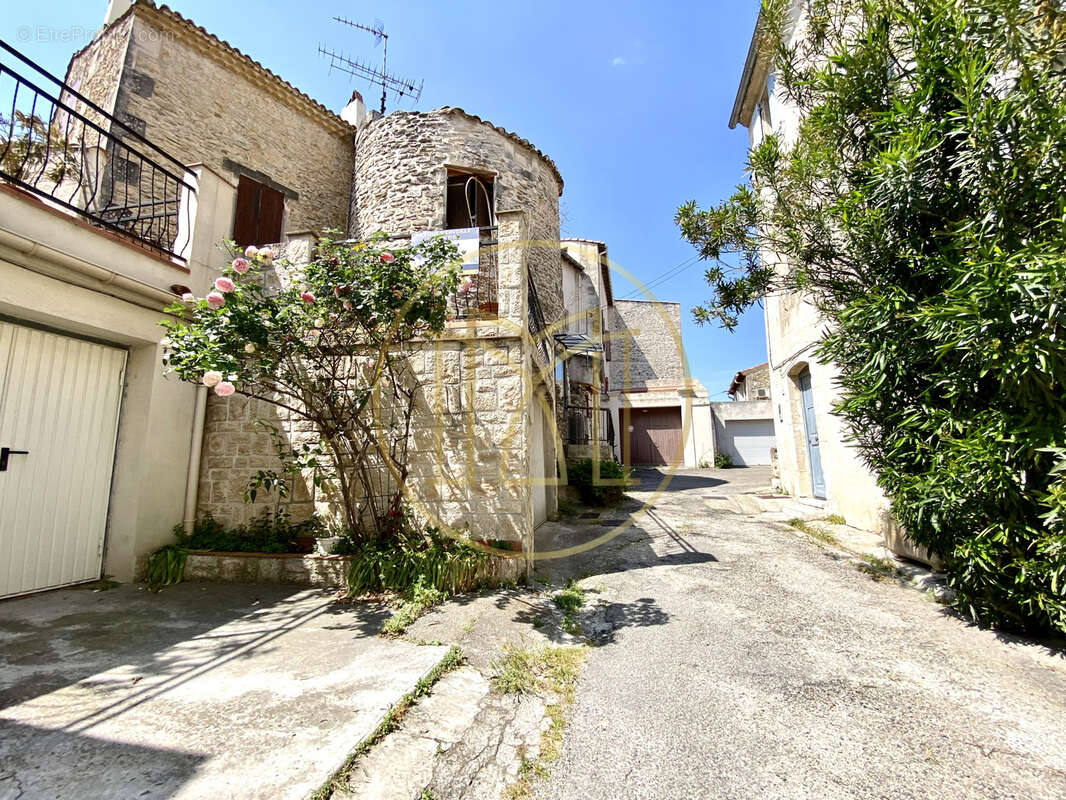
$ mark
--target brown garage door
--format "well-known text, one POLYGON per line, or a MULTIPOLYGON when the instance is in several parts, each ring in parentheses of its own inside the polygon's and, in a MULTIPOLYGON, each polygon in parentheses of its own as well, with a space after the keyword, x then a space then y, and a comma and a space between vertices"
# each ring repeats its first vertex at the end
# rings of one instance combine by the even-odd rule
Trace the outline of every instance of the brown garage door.
POLYGON ((627 463, 634 465, 661 465, 678 464, 683 461, 681 407, 663 407, 642 409, 623 409, 621 413, 623 430, 628 430, 622 459, 627 463), (626 421, 627 412, 629 417, 626 421))

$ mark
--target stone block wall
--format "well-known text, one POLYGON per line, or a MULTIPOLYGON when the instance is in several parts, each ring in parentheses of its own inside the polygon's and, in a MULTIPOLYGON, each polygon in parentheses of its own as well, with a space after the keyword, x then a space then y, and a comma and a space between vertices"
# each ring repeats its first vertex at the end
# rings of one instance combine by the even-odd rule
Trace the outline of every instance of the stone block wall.
MULTIPOLYGON (((498 328, 481 325, 451 327, 442 338, 422 343, 408 358, 414 378, 419 385, 408 458, 410 502, 425 520, 469 532, 473 539, 523 541, 531 529, 529 471, 531 386, 529 345, 498 328)), ((297 482, 290 497, 283 499, 261 493, 254 504, 243 501, 249 478, 258 470, 276 470, 280 466, 270 435, 254 423, 258 418, 279 427, 290 444, 316 439, 311 425, 270 404, 238 395, 225 398, 209 396, 199 491, 199 515, 208 513, 228 525, 242 524, 278 506, 300 521, 315 511, 327 516, 332 512, 328 492, 316 491, 310 479, 297 482)))
POLYGON ((228 174, 245 174, 285 193, 284 231, 347 227, 354 128, 254 62, 167 9, 138 4, 72 59, 67 78, 106 110, 185 164, 202 163, 228 174))
MULTIPOLYGON (((523 214, 510 212, 499 215, 499 234, 502 245, 499 263, 500 320, 451 321, 440 337, 409 344, 405 354, 418 389, 409 452, 409 502, 425 521, 464 531, 477 540, 518 542, 525 551, 532 547, 533 479, 531 453, 534 447, 532 425, 535 389, 544 378, 522 323, 526 312, 525 281, 528 265, 523 214)), ((274 406, 237 395, 225 398, 209 396, 203 461, 201 465, 198 514, 209 513, 227 525, 241 524, 279 505, 298 521, 316 511, 327 518, 333 513, 327 492, 315 491, 308 475, 285 500, 262 496, 253 504, 243 500, 250 476, 258 470, 276 470, 279 464, 271 438, 265 430, 255 428, 255 419, 262 419, 281 429, 290 443, 315 440, 313 426, 274 406)), ((306 242, 294 239, 285 255, 298 260, 297 252, 307 253, 306 242)))
POLYGON ((496 213, 518 209, 526 213, 529 239, 535 244, 527 257, 546 321, 562 317, 563 305, 559 251, 559 219, 558 200, 563 182, 553 164, 526 142, 458 109, 444 108, 428 112, 394 112, 382 117, 372 117, 360 127, 356 143, 350 235, 359 239, 380 230, 397 235, 445 228, 447 168, 476 172, 494 178, 496 213))
POLYGON ((610 311, 608 325, 612 340, 610 368, 610 391, 638 388, 646 388, 650 385, 681 384, 685 378, 681 332, 680 304, 676 303, 616 300, 610 311))

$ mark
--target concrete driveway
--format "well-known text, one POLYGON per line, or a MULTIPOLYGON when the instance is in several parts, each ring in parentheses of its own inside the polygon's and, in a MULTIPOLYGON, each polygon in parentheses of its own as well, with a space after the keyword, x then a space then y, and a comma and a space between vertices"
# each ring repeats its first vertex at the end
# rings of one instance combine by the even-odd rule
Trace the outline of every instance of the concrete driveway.
POLYGON ((322 592, 280 587, 215 584, 180 584, 154 596, 135 584, 101 592, 79 589, 50 592, 0 603, 0 800, 43 798, 305 798, 322 784, 399 699, 446 654, 446 648, 383 640, 375 636, 388 613, 383 607, 336 604, 322 592))
MULTIPOLYGON (((662 494, 655 494, 662 473, 646 470, 634 498, 654 506, 634 516, 636 523, 599 547, 537 567, 557 584, 572 575, 593 593, 595 606, 581 617, 593 643, 560 758, 534 793, 541 800, 689 798, 1025 798, 1035 800, 1066 798, 1066 659, 1061 651, 977 629, 944 609, 927 595, 892 582, 875 582, 848 558, 760 515, 718 511, 723 495, 757 491, 769 484, 766 469, 683 471, 662 494)), ((538 530, 537 553, 576 546, 600 537, 622 510, 583 523, 549 524, 538 530)))

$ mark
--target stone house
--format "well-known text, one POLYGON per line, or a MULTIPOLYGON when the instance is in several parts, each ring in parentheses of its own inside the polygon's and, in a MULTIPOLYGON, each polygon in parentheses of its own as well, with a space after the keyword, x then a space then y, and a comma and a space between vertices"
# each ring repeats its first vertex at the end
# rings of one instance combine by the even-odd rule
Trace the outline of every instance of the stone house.
MULTIPOLYGON (((825 323, 809 299, 795 292, 772 292, 764 298, 771 403, 777 443, 776 479, 780 488, 795 496, 822 502, 828 512, 841 514, 849 524, 877 532, 889 525, 886 499, 856 449, 847 441, 842 421, 831 411, 839 396, 835 381, 836 367, 817 358, 813 352, 825 323)), ((770 55, 761 49, 757 22, 729 122, 730 127, 746 126, 752 148, 771 130, 779 134, 786 142, 794 135, 799 121, 798 111, 774 86, 770 55)), ((799 34, 803 24, 803 3, 795 2, 793 10, 793 37, 799 34)), ((779 259, 768 253, 768 261, 780 263, 779 259)))
POLYGON ((727 455, 735 466, 771 465, 776 453, 776 438, 770 398, 769 364, 765 363, 736 372, 728 390, 730 401, 712 403, 716 452, 727 455))
POLYGON ((769 399, 770 383, 768 362, 738 371, 732 380, 727 393, 731 400, 738 402, 761 399, 769 399))
MULTIPOLYGON (((473 229, 478 263, 470 275, 472 290, 451 299, 455 317, 443 336, 411 355, 410 364, 424 384, 410 459, 410 500, 424 519, 468 532, 475 539, 509 543, 510 550, 532 555, 532 530, 556 511, 556 402, 552 372, 554 345, 547 327, 563 314, 558 205, 564 182, 555 164, 527 140, 455 107, 425 112, 368 113, 357 92, 341 114, 333 113, 230 45, 163 5, 113 0, 101 33, 72 58, 66 81, 93 95, 90 99, 131 128, 164 143, 184 162, 202 162, 219 177, 216 202, 232 209, 229 235, 240 244, 277 244, 290 259, 306 258, 318 232, 335 228, 356 239, 384 230, 399 246, 435 231, 473 229), (247 124, 246 108, 271 124, 247 124)), ((270 405, 239 398, 203 397, 206 403, 196 509, 229 524, 242 523, 273 505, 243 502, 249 474, 278 465, 269 437, 253 429, 257 418, 274 422, 294 441, 308 434, 270 405)), ((281 505, 298 519, 323 506, 309 485, 300 487, 281 505)))
POLYGON ((696 467, 713 459, 714 446, 708 393, 699 381, 689 376, 681 333, 680 304, 667 302, 615 300, 611 291, 610 264, 605 243, 579 239, 565 239, 562 244, 567 329, 556 336, 564 352, 561 378, 567 457, 610 455, 624 464, 696 467))

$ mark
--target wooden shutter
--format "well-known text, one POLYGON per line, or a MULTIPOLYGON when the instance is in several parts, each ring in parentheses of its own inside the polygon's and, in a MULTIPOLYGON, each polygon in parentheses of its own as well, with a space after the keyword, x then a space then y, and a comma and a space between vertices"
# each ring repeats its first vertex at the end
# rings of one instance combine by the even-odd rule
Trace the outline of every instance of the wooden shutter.
POLYGON ((237 199, 233 233, 233 237, 239 248, 252 244, 256 245, 277 243, 281 241, 284 204, 284 194, 241 174, 238 184, 237 199))
POLYGON ((282 219, 284 208, 284 197, 282 193, 265 186, 261 186, 258 222, 257 240, 256 244, 271 244, 280 242, 282 238, 282 219))

